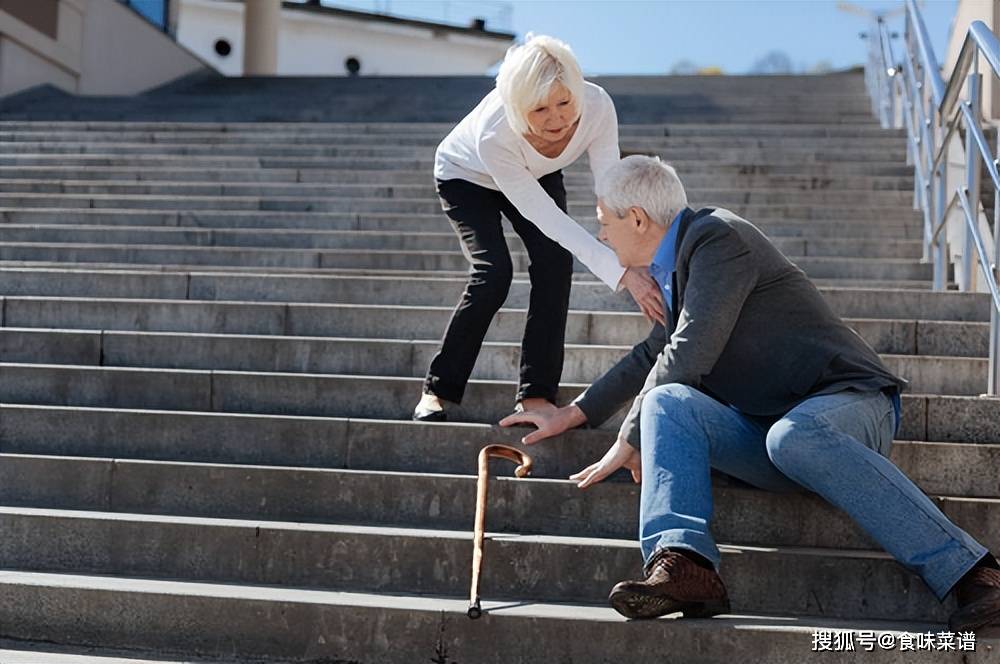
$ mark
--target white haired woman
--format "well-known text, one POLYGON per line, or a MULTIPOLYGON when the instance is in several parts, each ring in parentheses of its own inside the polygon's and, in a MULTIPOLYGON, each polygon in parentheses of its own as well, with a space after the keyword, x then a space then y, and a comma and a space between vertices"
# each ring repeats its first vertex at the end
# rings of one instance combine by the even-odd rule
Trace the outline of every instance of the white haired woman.
POLYGON ((523 241, 529 259, 530 299, 522 343, 516 412, 553 408, 563 365, 565 332, 574 256, 611 289, 627 288, 648 318, 663 321, 664 307, 661 294, 646 272, 622 268, 613 252, 568 216, 562 170, 587 152, 594 180, 620 158, 616 110, 607 92, 584 79, 573 53, 565 43, 548 36, 530 36, 525 44, 510 48, 500 68, 494 89, 452 130, 437 148, 434 173, 442 206, 459 237, 470 266, 469 280, 424 381, 423 395, 412 416, 418 421, 444 421, 448 402, 459 404, 490 323, 508 295, 514 269, 500 223, 503 214, 523 241))

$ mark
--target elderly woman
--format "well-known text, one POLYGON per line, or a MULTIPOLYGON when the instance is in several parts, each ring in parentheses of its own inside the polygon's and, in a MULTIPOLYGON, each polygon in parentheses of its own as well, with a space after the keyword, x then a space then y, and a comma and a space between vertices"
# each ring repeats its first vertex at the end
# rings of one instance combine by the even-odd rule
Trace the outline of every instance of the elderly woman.
POLYGON ((434 172, 442 205, 458 236, 471 267, 467 286, 448 325, 439 353, 432 359, 413 419, 421 421, 445 421, 447 401, 459 404, 490 323, 508 295, 514 269, 500 223, 503 214, 523 241, 529 260, 530 297, 521 350, 520 380, 515 411, 553 408, 563 365, 565 332, 574 255, 610 289, 627 288, 648 318, 663 321, 662 295, 646 272, 622 268, 614 253, 567 215, 566 193, 561 170, 586 153, 595 180, 620 157, 616 113, 609 95, 600 87, 585 81, 568 45, 551 37, 531 35, 524 45, 511 47, 499 71, 496 86, 444 139, 437 149, 434 172))

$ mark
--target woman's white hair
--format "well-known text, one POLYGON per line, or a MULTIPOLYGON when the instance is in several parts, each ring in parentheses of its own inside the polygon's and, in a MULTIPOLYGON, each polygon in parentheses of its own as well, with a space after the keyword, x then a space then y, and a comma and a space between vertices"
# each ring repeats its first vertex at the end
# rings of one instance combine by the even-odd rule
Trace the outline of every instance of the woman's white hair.
POLYGON ((496 77, 497 88, 504 104, 506 118, 511 127, 521 135, 530 131, 526 118, 527 113, 546 99, 554 83, 561 83, 569 92, 575 104, 578 118, 582 110, 584 80, 578 63, 570 47, 565 43, 553 37, 528 33, 525 44, 510 47, 496 77))
POLYGON ((668 225, 681 210, 687 206, 688 202, 685 190, 674 168, 657 157, 631 155, 621 160, 607 169, 595 187, 596 193, 604 206, 620 218, 626 216, 628 209, 632 207, 642 208, 654 222, 664 226, 668 225))

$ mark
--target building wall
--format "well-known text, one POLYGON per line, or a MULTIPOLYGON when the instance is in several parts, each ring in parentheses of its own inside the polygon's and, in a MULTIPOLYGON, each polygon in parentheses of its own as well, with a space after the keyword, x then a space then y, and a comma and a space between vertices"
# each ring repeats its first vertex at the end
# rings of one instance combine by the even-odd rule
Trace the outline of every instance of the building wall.
POLYGON ((114 0, 89 0, 83 23, 81 61, 80 93, 88 95, 135 94, 204 68, 205 64, 192 54, 181 48, 168 36, 130 10, 114 0))
POLYGON ((46 3, 54 3, 58 12, 52 29, 52 15, 41 12, 32 13, 22 3, 0 0, 0 96, 12 94, 37 85, 52 84, 68 92, 89 95, 120 95, 135 94, 205 68, 207 65, 116 0, 39 0, 46 3))
POLYGON ((50 83, 68 91, 75 92, 77 80, 76 73, 45 57, 40 56, 37 51, 23 46, 21 42, 0 34, 0 96, 16 93, 42 83, 50 83))
MULTIPOLYGON (((501 40, 483 38, 414 26, 398 25, 340 17, 330 17, 307 11, 282 10, 282 25, 278 43, 278 75, 342 76, 348 74, 344 62, 352 57, 361 62, 360 75, 482 75, 502 58, 510 43, 501 40)), ((242 75, 242 4, 207 0, 182 0, 177 40, 228 76, 242 75), (228 57, 215 53, 215 44, 222 38, 232 47, 228 57)))

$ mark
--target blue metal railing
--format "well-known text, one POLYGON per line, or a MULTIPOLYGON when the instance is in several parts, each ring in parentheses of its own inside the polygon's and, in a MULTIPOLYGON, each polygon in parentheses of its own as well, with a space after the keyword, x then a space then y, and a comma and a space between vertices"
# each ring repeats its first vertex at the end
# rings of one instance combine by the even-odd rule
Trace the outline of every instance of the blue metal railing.
POLYGON ((934 263, 933 289, 945 290, 949 267, 953 268, 959 290, 976 290, 977 272, 989 294, 991 306, 988 395, 997 396, 1000 389, 1000 253, 1000 162, 991 150, 983 130, 981 98, 982 78, 978 68, 981 58, 989 65, 994 82, 1000 80, 1000 42, 984 23, 976 21, 969 28, 956 63, 946 82, 942 77, 916 0, 906 0, 905 48, 900 61, 894 56, 889 31, 880 16, 869 34, 869 54, 865 77, 875 113, 883 127, 905 128, 907 136, 907 161, 914 166, 914 207, 923 213, 923 260, 934 263), (984 164, 994 190, 993 230, 980 223, 981 170, 984 164), (958 133, 964 131, 964 162, 959 182, 948 183, 949 158, 961 151, 958 133), (964 231, 950 248, 947 227, 957 213, 964 218, 964 231), (960 263, 952 267, 951 255, 960 255, 960 263))

